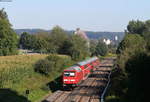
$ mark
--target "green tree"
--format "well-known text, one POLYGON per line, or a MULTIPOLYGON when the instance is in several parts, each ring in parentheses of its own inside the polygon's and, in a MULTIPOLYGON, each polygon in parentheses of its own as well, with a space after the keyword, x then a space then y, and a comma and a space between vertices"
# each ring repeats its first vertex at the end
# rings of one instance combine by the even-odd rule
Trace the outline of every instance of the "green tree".
POLYGON ((148 45, 150 44, 149 40, 150 38, 150 21, 143 22, 139 21, 130 21, 128 27, 128 31, 130 32, 126 33, 126 34, 124 38, 119 45, 117 51, 118 57, 117 55, 116 69, 117 70, 113 71, 112 78, 112 83, 116 83, 114 84, 112 84, 111 93, 113 95, 119 99, 118 102, 147 102, 148 98, 149 90, 149 84, 144 84, 146 79, 148 78, 148 73, 150 72, 149 67, 150 58, 149 55, 149 51, 146 50, 150 48, 148 45), (118 87, 117 88, 117 89, 114 88, 118 87))
POLYGON ((126 67, 125 67, 128 74, 128 85, 127 83, 128 88, 127 95, 126 94, 127 100, 127 102, 147 102, 148 99, 149 101, 149 91, 150 91, 149 89, 150 83, 148 83, 144 84, 146 79, 149 77, 150 67, 149 69, 150 63, 149 64, 150 60, 150 56, 148 54, 144 53, 139 53, 137 54, 131 58, 126 62, 126 67))
POLYGON ((20 43, 23 49, 32 49, 33 47, 32 46, 34 42, 33 39, 34 41, 34 37, 26 32, 23 32, 21 35, 20 39, 20 43))
POLYGON ((144 22, 137 20, 138 21, 131 20, 133 21, 130 21, 127 27, 128 30, 130 34, 138 34, 143 35, 141 34, 145 31, 146 27, 144 22))
POLYGON ((68 37, 66 32, 60 27, 59 26, 55 26, 52 30, 50 34, 50 39, 49 40, 51 44, 53 47, 53 52, 59 53, 57 52, 59 52, 59 48, 63 46, 64 41, 66 41, 68 37))
POLYGON ((146 48, 149 52, 150 50, 150 32, 144 32, 143 34, 146 44, 146 48))
POLYGON ((117 52, 119 54, 124 52, 128 50, 128 48, 130 52, 131 50, 131 52, 135 50, 139 51, 145 49, 145 42, 143 38, 144 37, 139 36, 141 35, 136 34, 132 35, 134 34, 126 34, 124 38, 120 43, 118 47, 117 52))
POLYGON ((49 41, 50 37, 49 35, 42 32, 43 33, 41 33, 34 35, 35 39, 35 42, 33 48, 35 51, 43 53, 50 53, 50 50, 48 49, 51 49, 51 46, 49 41))
POLYGON ((63 42, 63 45, 59 48, 59 52, 58 53, 60 54, 71 55, 70 49, 73 45, 73 43, 69 40, 72 38, 68 38, 67 40, 63 42))
POLYGON ((7 16, 6 12, 2 9, 1 11, 0 9, 0 56, 1 56, 5 55, 3 56, 17 54, 18 39, 16 34, 11 27, 11 26, 7 18, 7 16))
POLYGON ((71 37, 67 39, 69 40, 66 40, 63 44, 63 45, 60 50, 61 50, 61 54, 66 54, 71 56, 73 60, 77 60, 75 61, 80 60, 81 60, 87 57, 88 55, 89 57, 89 52, 87 44, 85 40, 78 35, 71 35, 73 36, 69 36, 71 37))
POLYGON ((138 34, 144 37, 145 40, 147 45, 146 46, 148 47, 146 47, 149 52, 150 50, 150 40, 149 42, 150 36, 150 20, 148 20, 144 22, 137 20, 138 21, 131 20, 133 21, 130 21, 127 27, 128 31, 128 34, 138 34))
POLYGON ((87 45, 87 43, 84 39, 77 35, 73 35, 70 40, 72 45, 69 49, 70 53, 71 56, 73 60, 80 60, 85 59, 88 55, 89 57, 89 49, 87 45))
POLYGON ((95 55, 99 56, 97 55, 104 56, 107 54, 108 50, 108 48, 106 44, 101 41, 99 41, 95 49, 95 55))
POLYGON ((131 57, 135 55, 137 53, 145 51, 145 47, 146 45, 144 39, 144 38, 137 34, 126 34, 124 38, 120 44, 119 45, 117 51, 118 56, 119 54, 118 59, 118 61, 117 59, 119 66, 119 67, 124 69, 126 61, 131 57))
POLYGON ((90 43, 90 50, 91 56, 94 56, 95 55, 96 47, 98 43, 98 41, 96 40, 91 40, 90 43))
POLYGON ((150 20, 148 20, 145 22, 146 28, 146 32, 150 32, 150 20))
POLYGON ((20 39, 20 43, 24 49, 27 49, 32 50, 36 52, 45 53, 51 53, 55 52, 54 49, 55 51, 54 47, 55 49, 55 45, 52 45, 51 40, 51 39, 50 35, 46 32, 38 32, 37 34, 33 35, 27 34, 29 33, 24 32, 21 36, 20 39))
MULTIPOLYGON (((145 50, 145 45, 146 45, 143 37, 138 34, 126 34, 124 38, 120 44, 119 44, 117 52, 118 55, 116 65, 116 71, 113 72, 112 77, 112 83, 114 83, 116 84, 112 84, 112 90, 111 94, 115 95, 115 96, 119 97, 120 102, 128 102, 129 97, 128 95, 131 90, 129 92, 129 86, 127 85, 131 84, 129 80, 130 80, 129 71, 128 72, 127 70, 127 66, 133 65, 132 64, 128 62, 131 59, 135 56, 136 56, 140 53, 143 53, 145 50), (114 88, 117 87, 117 89, 114 88)), ((128 67, 129 68, 128 70, 131 68, 128 67)), ((136 102, 135 100, 134 102, 136 102)))
POLYGON ((148 20, 145 22, 146 28, 147 29, 143 32, 143 36, 146 42, 146 47, 149 52, 150 50, 150 39, 149 41, 150 37, 150 20, 148 20))

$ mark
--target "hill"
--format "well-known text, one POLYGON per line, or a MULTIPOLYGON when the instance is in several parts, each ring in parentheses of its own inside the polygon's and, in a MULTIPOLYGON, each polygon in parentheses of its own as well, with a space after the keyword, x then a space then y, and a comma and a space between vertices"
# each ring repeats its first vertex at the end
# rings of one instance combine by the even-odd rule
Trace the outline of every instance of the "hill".
MULTIPOLYGON (((85 31, 87 35, 90 39, 96 39, 107 38, 113 40, 114 40, 114 37, 117 36, 118 36, 118 39, 121 40, 122 40, 122 39, 124 36, 124 32, 99 32, 89 31, 85 31)), ((15 29, 15 32, 19 35, 20 35, 24 32, 27 32, 31 34, 36 34, 38 32, 50 32, 50 30, 38 29, 15 29)), ((73 31, 65 31, 69 33, 67 34, 71 34, 75 31, 71 30, 73 31)))
POLYGON ((35 34, 39 32, 50 32, 50 30, 37 29, 14 29, 17 34, 20 35, 24 32, 27 32, 31 34, 35 34))

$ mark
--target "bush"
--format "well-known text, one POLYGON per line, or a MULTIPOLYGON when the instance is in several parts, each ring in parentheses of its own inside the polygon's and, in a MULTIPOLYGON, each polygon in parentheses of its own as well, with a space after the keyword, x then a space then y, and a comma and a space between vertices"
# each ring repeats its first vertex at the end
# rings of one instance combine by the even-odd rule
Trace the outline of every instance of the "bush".
POLYGON ((53 70, 54 63, 53 62, 49 62, 49 60, 47 59, 41 59, 43 60, 39 60, 35 65, 35 71, 41 73, 45 74, 46 75, 53 70))
POLYGON ((70 57, 66 56, 51 55, 49 55, 46 59, 40 60, 35 64, 35 71, 45 75, 52 75, 57 73, 61 73, 63 69, 64 69, 71 65, 72 63, 73 65, 73 62, 70 57))

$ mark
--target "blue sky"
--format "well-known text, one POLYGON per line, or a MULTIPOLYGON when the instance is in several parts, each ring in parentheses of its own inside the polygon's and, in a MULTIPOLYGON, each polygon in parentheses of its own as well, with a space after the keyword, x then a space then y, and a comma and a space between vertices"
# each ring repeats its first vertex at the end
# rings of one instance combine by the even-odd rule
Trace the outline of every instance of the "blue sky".
POLYGON ((143 21, 146 20, 150 19, 150 0, 12 0, 12 2, 0 2, 0 8, 5 8, 6 11, 9 17, 10 21, 14 28, 20 29, 21 28, 34 28, 51 29, 53 26, 58 25, 67 30, 73 30, 79 27, 84 30, 93 31, 124 31, 129 21, 133 19, 136 20, 138 19, 143 21))

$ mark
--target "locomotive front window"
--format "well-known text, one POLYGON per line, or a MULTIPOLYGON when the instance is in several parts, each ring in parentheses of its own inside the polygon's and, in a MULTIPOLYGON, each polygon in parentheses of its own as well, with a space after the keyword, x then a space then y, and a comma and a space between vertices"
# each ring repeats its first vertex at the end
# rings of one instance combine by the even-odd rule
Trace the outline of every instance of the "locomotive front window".
POLYGON ((64 76, 73 77, 75 76, 75 72, 64 72, 64 76))

